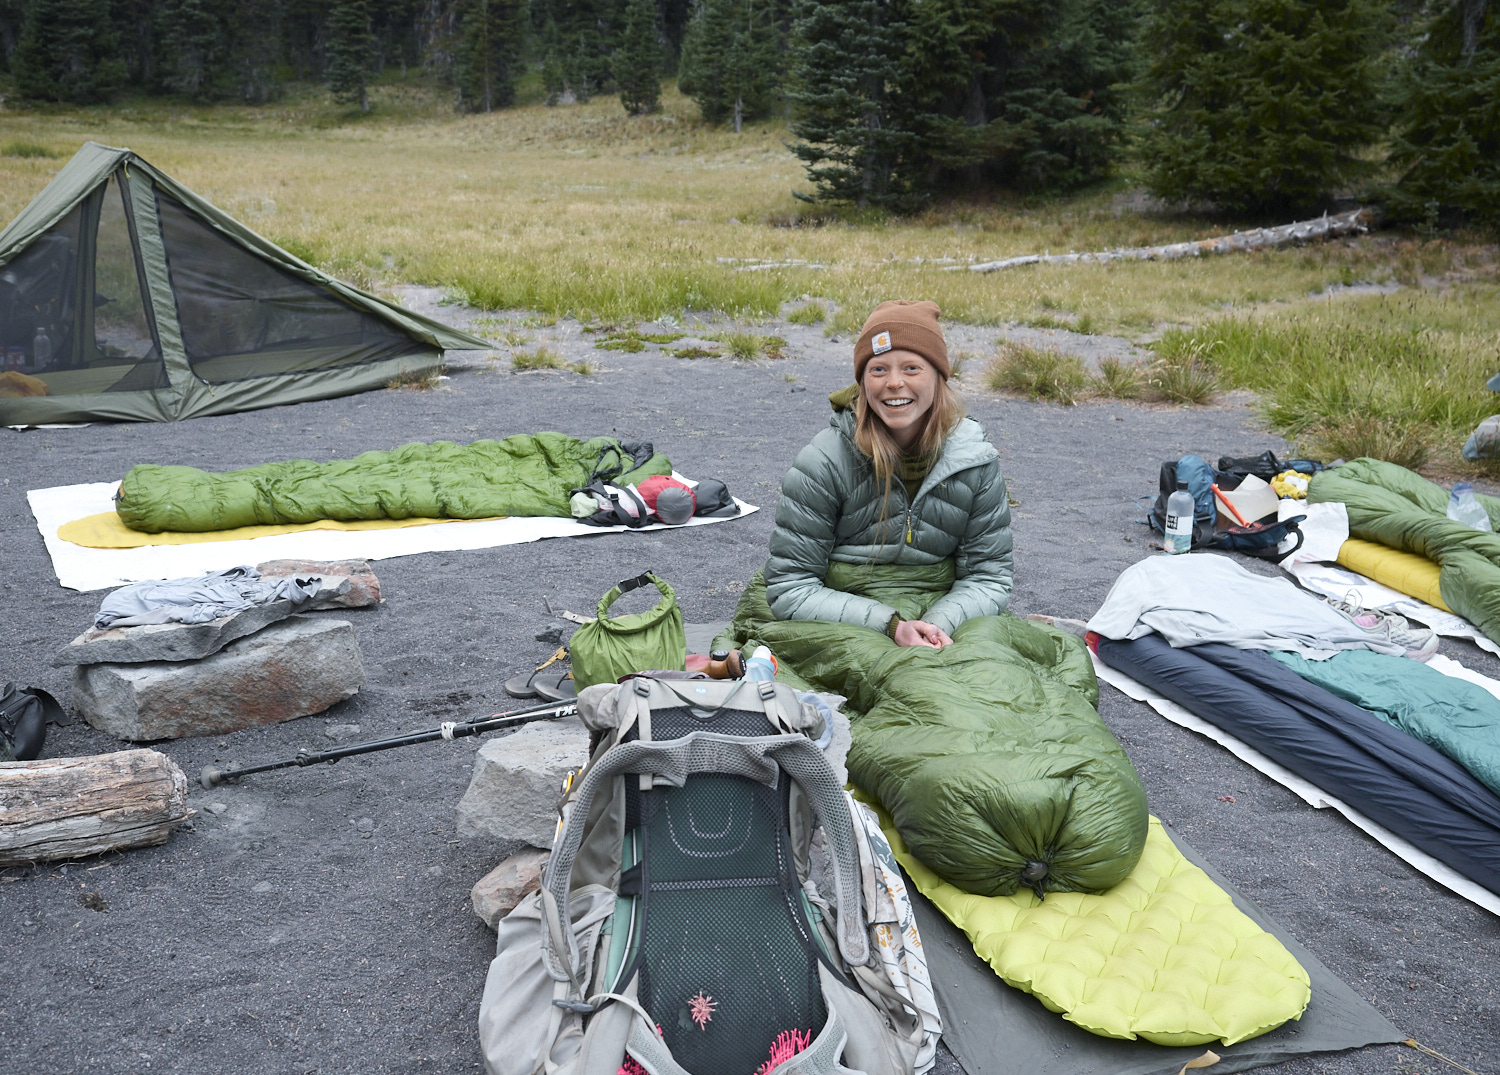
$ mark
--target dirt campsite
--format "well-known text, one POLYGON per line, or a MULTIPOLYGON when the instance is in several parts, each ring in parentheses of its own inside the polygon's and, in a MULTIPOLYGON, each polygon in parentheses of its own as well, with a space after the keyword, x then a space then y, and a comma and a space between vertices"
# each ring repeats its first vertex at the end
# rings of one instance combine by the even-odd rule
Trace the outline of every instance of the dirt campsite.
MULTIPOLYGON (((85 140, 131 148, 306 269, 367 297, 488 342, 344 394, 211 414, 174 421, 24 421, 0 430, 0 681, 44 689, 75 711, 74 672, 53 658, 93 623, 107 589, 61 586, 56 526, 38 523, 36 491, 118 482, 138 463, 223 472, 291 460, 325 463, 416 443, 476 441, 547 432, 649 443, 689 479, 717 479, 754 511, 700 526, 578 528, 574 536, 372 558, 380 603, 312 614, 348 622, 362 672, 357 692, 313 714, 223 733, 127 742, 81 718, 48 727, 43 759, 104 755, 136 745, 160 752, 186 775, 188 817, 160 845, 0 866, 0 1069, 19 1072, 486 1072, 477 1026, 497 933, 474 913, 470 890, 524 843, 462 833, 456 818, 483 746, 519 732, 432 742, 203 786, 198 775, 437 728, 523 707, 503 686, 553 657, 613 585, 649 571, 672 585, 686 625, 725 625, 766 561, 787 469, 832 414, 829 397, 850 386, 860 325, 883 298, 934 298, 942 307, 953 390, 999 454, 1015 547, 1011 614, 1088 622, 1126 569, 1162 554, 1162 535, 1146 525, 1164 462, 1275 454, 1282 459, 1378 456, 1439 482, 1500 496, 1493 461, 1463 459, 1458 446, 1488 412, 1500 311, 1495 248, 1480 232, 1385 230, 1218 256, 970 269, 1000 259, 1186 243, 1250 230, 1267 219, 1182 213, 1125 177, 1064 200, 1000 200, 888 215, 812 213, 788 194, 802 177, 778 118, 728 132, 670 89, 658 113, 623 117, 614 97, 454 116, 431 93, 395 84, 372 87, 370 120, 297 95, 260 107, 161 104, 0 111, 0 134, 38 152, 0 151, 0 216, 15 217, 85 140)), ((1322 808, 1215 740, 1101 682, 1096 712, 1139 775, 1148 811, 1276 936, 1317 962, 1351 1005, 1394 1028, 1376 1045, 1298 1050, 1295 1021, 1275 1032, 1283 1053, 1234 1057, 1217 1070, 1486 1075, 1500 1062, 1500 917, 1409 863, 1326 801, 1322 808)), ((1071 1024, 1014 990, 1048 1072, 1118 1070, 1069 1059, 1071 1024)), ((1500 659, 1468 640, 1442 638, 1441 654, 1500 681, 1500 659)), ((1002 1055, 964 1060, 940 1042, 938 1075, 1011 1071, 1002 1055)), ((1287 578, 1273 561, 1220 552, 1260 578, 1287 578)), ((626 594, 613 612, 643 612, 657 596, 626 594)), ((1179 1070, 1157 1057, 1129 1070, 1179 1070)))

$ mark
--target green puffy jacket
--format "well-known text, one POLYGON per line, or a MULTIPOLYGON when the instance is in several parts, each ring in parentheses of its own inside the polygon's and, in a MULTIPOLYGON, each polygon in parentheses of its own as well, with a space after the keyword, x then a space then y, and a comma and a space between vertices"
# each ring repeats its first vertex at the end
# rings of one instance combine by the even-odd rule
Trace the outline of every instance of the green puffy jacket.
POLYGON ((966 417, 944 443, 942 454, 910 501, 901 482, 893 481, 889 505, 882 511, 882 484, 877 482, 871 461, 854 445, 854 413, 837 402, 829 425, 799 453, 783 484, 764 574, 770 608, 778 618, 855 624, 884 632, 896 609, 881 600, 832 588, 824 582, 831 564, 930 566, 951 559, 955 573, 952 588, 925 611, 925 620, 950 633, 968 619, 999 614, 1008 606, 1013 576, 1013 546, 1006 486, 999 469, 998 454, 978 422, 966 417))
MULTIPOLYGON (((1492 639, 1500 639, 1500 534, 1478 530, 1446 517, 1450 492, 1405 468, 1380 460, 1361 458, 1314 475, 1309 487, 1308 502, 1343 502, 1346 506, 1351 536, 1428 558, 1440 567, 1439 584, 1443 602, 1492 639)), ((1476 494, 1495 528, 1500 529, 1500 499, 1476 494)))
POLYGON ((392 451, 369 451, 352 459, 324 462, 290 460, 217 474, 183 466, 135 465, 124 478, 116 510, 125 525, 140 532, 208 532, 252 525, 298 524, 327 519, 343 521, 419 518, 477 519, 504 516, 569 516, 569 490, 587 485, 596 466, 621 467, 627 472, 608 480, 620 485, 637 483, 652 475, 672 473, 670 461, 646 445, 627 445, 607 436, 583 441, 553 431, 461 445, 446 441, 408 444, 392 451))

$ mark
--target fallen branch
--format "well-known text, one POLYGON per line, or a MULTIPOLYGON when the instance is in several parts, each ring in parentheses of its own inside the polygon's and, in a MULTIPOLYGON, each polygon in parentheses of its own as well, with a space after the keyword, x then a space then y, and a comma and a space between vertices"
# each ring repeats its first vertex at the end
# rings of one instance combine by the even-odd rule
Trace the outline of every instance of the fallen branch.
POLYGON ((945 271, 989 272, 1031 264, 1068 264, 1080 262, 1103 263, 1122 260, 1165 260, 1279 247, 1284 245, 1334 238, 1366 232, 1372 220, 1371 210, 1361 208, 1330 217, 1326 214, 1320 218, 1213 238, 1151 247, 1129 248, 1087 253, 1028 255, 969 265, 948 267, 945 271))
POLYGON ((181 769, 162 753, 147 749, 133 749, 103 755, 0 764, 0 866, 78 858, 106 851, 164 843, 172 829, 193 815, 187 806, 187 781, 181 769))

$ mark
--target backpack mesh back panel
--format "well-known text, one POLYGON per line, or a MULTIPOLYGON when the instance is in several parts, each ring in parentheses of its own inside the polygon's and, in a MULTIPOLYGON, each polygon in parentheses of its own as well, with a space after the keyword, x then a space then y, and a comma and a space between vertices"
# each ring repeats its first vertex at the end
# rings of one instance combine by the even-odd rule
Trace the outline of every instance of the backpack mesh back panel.
MULTIPOLYGON (((640 1002, 653 1016, 678 1064, 695 1075, 752 1075, 769 1062, 777 1036, 792 1030, 811 1038, 827 1019, 817 971, 818 949, 802 907, 788 840, 787 779, 774 789, 734 776, 696 775, 681 788, 657 788, 643 794, 632 781, 627 783, 627 824, 639 824, 643 859, 636 882, 641 886, 642 941, 636 963, 640 1002)), ((763 715, 738 711, 702 718, 684 707, 652 711, 653 739, 676 738, 695 728, 739 735, 765 735, 770 727, 763 715)))

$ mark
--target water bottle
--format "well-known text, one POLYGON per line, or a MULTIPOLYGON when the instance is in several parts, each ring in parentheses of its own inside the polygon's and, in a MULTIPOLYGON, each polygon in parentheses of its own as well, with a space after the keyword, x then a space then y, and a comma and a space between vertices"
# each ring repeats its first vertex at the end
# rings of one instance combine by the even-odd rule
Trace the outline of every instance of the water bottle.
POLYGON ((777 669, 776 659, 768 647, 762 645, 756 648, 752 654, 744 663, 744 679, 756 681, 769 681, 774 680, 777 669))
POLYGON ((1455 484, 1452 490, 1447 510, 1447 517, 1453 520, 1482 531, 1491 531, 1492 527, 1486 511, 1475 497, 1472 487, 1468 483, 1460 482, 1455 484))
POLYGON ((1186 480, 1178 480, 1176 491, 1172 493, 1167 502, 1164 542, 1164 549, 1167 554, 1185 554, 1191 551, 1195 514, 1195 503, 1189 491, 1186 480))
POLYGON ((32 341, 33 369, 39 370, 51 365, 53 354, 53 344, 44 327, 39 326, 32 341))

